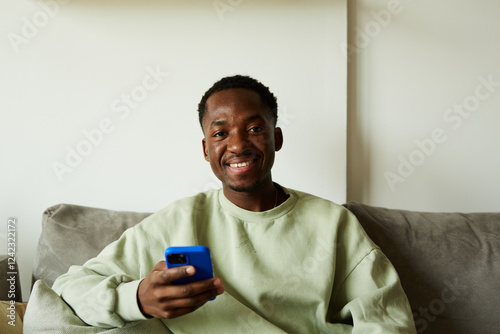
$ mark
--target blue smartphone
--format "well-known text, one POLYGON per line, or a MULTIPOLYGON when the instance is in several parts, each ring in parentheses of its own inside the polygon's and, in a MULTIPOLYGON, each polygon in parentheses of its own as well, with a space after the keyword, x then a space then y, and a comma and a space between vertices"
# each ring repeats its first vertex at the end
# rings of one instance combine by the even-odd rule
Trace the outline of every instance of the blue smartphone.
POLYGON ((181 278, 171 283, 176 284, 185 284, 197 281, 209 279, 214 277, 210 251, 208 247, 204 246, 186 246, 184 247, 168 247, 165 251, 165 255, 167 268, 172 268, 189 265, 194 266, 196 270, 195 274, 192 276, 181 278))

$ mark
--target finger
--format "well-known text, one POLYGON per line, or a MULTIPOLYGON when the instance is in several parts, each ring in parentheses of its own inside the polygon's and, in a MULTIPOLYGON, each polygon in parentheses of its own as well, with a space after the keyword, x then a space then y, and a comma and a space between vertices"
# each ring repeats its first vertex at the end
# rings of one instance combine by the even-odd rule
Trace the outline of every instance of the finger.
POLYGON ((200 306, 185 308, 181 308, 171 309, 164 311, 160 312, 158 317, 164 319, 171 319, 179 317, 192 312, 202 306, 203 305, 198 305, 200 306))
POLYGON ((153 271, 163 271, 164 268, 166 268, 166 261, 163 260, 163 261, 158 262, 154 267, 152 270, 153 271))
POLYGON ((165 308, 174 307, 188 307, 203 303, 211 299, 225 291, 220 278, 214 278, 212 279, 181 285, 164 285, 158 290, 159 302, 161 302, 165 308), (179 302, 171 302, 179 299, 179 302))
POLYGON ((197 309, 204 305, 207 301, 212 300, 220 293, 217 289, 211 290, 196 296, 188 298, 183 298, 166 300, 159 305, 159 310, 158 317, 170 319, 181 316, 188 313, 192 312, 197 309))
POLYGON ((217 293, 211 292, 207 292, 202 294, 195 296, 184 298, 171 299, 163 303, 162 308, 171 310, 186 308, 196 308, 201 306, 211 299, 217 293))
POLYGON ((161 272, 161 278, 164 284, 170 284, 174 281, 181 278, 190 276, 194 275, 196 270, 193 266, 181 266, 183 267, 179 267, 168 269, 165 267, 161 272))
POLYGON ((189 298, 195 296, 214 290, 218 291, 221 287, 223 290, 222 281, 220 278, 212 278, 206 280, 195 282, 190 283, 182 285, 170 285, 171 288, 170 291, 175 294, 175 298, 189 298))

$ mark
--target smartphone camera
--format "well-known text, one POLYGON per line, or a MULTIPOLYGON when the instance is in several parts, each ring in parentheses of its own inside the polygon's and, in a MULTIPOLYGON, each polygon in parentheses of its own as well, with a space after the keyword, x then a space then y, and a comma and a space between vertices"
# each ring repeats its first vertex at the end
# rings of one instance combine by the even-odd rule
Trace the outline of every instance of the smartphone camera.
POLYGON ((185 255, 183 254, 168 254, 167 257, 168 262, 172 264, 185 264, 187 263, 187 259, 185 255))

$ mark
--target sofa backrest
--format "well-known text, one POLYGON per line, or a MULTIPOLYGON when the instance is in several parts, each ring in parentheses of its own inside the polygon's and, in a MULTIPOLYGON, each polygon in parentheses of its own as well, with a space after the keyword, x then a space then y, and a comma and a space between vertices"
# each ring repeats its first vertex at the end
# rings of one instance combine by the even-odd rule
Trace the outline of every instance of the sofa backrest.
POLYGON ((394 265, 400 277, 402 285, 409 299, 414 316, 416 326, 418 333, 500 333, 500 213, 428 213, 380 208, 351 202, 344 205, 354 213, 369 236, 382 250, 394 265))
POLYGON ((102 249, 110 243, 118 239, 126 229, 135 225, 152 213, 145 213, 122 211, 117 211, 67 204, 59 204, 49 208, 43 213, 42 222, 42 230, 34 263, 32 283, 39 279, 51 286, 57 277, 67 272, 71 265, 81 265, 90 259, 98 255, 102 249))

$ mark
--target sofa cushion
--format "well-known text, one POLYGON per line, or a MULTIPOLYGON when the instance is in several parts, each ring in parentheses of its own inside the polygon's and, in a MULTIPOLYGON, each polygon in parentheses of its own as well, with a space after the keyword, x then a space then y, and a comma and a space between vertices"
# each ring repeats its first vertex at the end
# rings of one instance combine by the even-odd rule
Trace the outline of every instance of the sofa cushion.
POLYGON ((133 226, 151 214, 125 211, 116 211, 82 206, 67 204, 59 204, 49 208, 44 212, 42 220, 42 231, 35 257, 32 282, 41 279, 51 287, 56 278, 67 272, 71 265, 81 265, 91 258, 97 256, 103 248, 113 241, 117 240, 126 229, 133 226))
POLYGON ((344 205, 355 214, 363 227, 371 238, 382 250, 394 265, 400 276, 402 285, 409 299, 414 316, 418 333, 498 333, 500 326, 499 310, 500 306, 498 295, 500 291, 500 213, 428 213, 380 208, 351 202, 344 205))
POLYGON ((114 328, 106 328, 90 326, 85 323, 76 315, 71 307, 66 304, 62 298, 42 281, 37 281, 33 287, 33 291, 26 309, 24 320, 24 333, 41 333, 50 334, 54 333, 83 334, 95 334, 99 333, 112 334, 136 334, 140 333, 169 334, 173 334, 160 319, 156 318, 145 321, 128 322, 124 327, 114 328))

